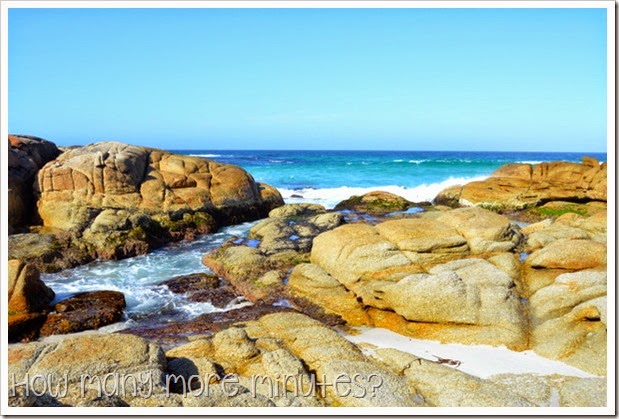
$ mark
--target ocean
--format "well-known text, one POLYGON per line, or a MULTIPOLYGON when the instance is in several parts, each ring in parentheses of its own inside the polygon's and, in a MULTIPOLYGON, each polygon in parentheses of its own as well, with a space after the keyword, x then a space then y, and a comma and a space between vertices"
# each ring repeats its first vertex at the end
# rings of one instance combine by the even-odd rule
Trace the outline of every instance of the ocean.
MULTIPOLYGON (((535 163, 558 160, 579 162, 583 156, 591 156, 606 162, 606 153, 445 152, 337 151, 170 150, 181 154, 198 156, 243 167, 258 181, 267 183, 278 188, 287 203, 300 202, 319 203, 330 209, 343 199, 374 190, 390 191, 415 202, 431 201, 443 188, 485 178, 505 163, 535 163)), ((206 312, 221 311, 208 303, 193 303, 158 284, 174 276, 209 271, 201 262, 201 257, 233 236, 242 236, 247 234, 254 222, 224 228, 216 234, 205 235, 190 243, 176 243, 148 254, 119 261, 99 261, 53 274, 42 274, 42 278, 56 293, 56 302, 78 292, 100 290, 115 290, 123 292, 127 301, 124 321, 104 328, 109 331, 127 327, 186 320, 206 312)), ((249 304, 241 299, 225 309, 231 309, 249 304)))

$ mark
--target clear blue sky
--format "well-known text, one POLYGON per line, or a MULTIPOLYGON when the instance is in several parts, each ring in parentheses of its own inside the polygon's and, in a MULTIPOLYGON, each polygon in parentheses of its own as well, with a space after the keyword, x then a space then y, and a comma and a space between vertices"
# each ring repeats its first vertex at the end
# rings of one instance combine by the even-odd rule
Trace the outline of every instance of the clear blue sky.
POLYGON ((158 9, 10 9, 9 14, 9 132, 41 136, 62 145, 111 140, 171 149, 328 149, 606 151, 606 9, 158 9))

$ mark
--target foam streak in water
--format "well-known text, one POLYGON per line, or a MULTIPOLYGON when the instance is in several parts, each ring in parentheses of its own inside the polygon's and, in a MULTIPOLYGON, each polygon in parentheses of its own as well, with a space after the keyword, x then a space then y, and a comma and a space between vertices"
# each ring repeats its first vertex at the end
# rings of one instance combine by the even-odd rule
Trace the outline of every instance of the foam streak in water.
POLYGON ((451 177, 441 182, 420 185, 415 187, 408 188, 400 186, 392 185, 372 187, 346 187, 314 189, 310 188, 305 188, 297 190, 293 190, 282 188, 278 189, 287 203, 308 202, 317 203, 323 205, 327 208, 332 208, 338 203, 355 195, 361 195, 373 191, 383 191, 395 194, 414 202, 432 201, 440 191, 453 185, 462 185, 474 181, 479 181, 485 179, 485 176, 468 178, 451 177), (292 195, 302 196, 302 198, 294 197, 292 195))
MULTIPOLYGON (((233 236, 246 236, 254 222, 225 228, 221 232, 202 236, 196 241, 171 245, 148 254, 117 261, 98 261, 82 266, 52 274, 43 274, 41 279, 57 293, 56 302, 79 292, 102 290, 113 290, 123 292, 127 303, 125 315, 133 324, 137 321, 185 320, 204 313, 224 310, 216 308, 209 303, 201 303, 191 302, 182 295, 174 294, 165 286, 157 285, 175 276, 209 271, 201 262, 202 256, 233 236)), ((237 308, 248 303, 240 301, 225 310, 237 308)))

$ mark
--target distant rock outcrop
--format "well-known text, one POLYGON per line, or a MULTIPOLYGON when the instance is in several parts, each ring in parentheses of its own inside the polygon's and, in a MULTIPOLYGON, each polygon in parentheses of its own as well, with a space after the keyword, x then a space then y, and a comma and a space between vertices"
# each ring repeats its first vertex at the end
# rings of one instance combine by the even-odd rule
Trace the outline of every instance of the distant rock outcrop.
POLYGON ((9 135, 8 140, 8 205, 9 235, 15 232, 21 227, 31 224, 35 206, 35 202, 33 194, 33 186, 38 170, 48 162, 55 159, 61 152, 53 143, 37 137, 18 135, 9 135))
POLYGON ((337 210, 347 210, 377 215, 406 210, 415 204, 400 196, 388 192, 378 191, 373 191, 360 196, 353 196, 337 204, 334 209, 337 210))
POLYGON ((557 200, 573 202, 606 201, 607 197, 607 163, 600 164, 596 159, 589 157, 582 158, 582 164, 558 161, 535 164, 507 164, 498 169, 486 180, 469 183, 463 186, 455 186, 447 189, 438 194, 434 201, 437 204, 453 206, 477 206, 500 211, 519 210, 557 200))

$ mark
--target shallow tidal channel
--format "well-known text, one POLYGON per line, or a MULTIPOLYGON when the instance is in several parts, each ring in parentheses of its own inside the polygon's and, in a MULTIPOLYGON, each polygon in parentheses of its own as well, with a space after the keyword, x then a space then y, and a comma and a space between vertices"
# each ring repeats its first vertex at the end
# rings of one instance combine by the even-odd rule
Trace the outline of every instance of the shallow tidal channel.
POLYGON ((122 292, 125 296, 127 305, 122 322, 107 326, 101 330, 120 330, 128 327, 145 326, 152 324, 188 320, 202 314, 230 310, 251 304, 241 298, 234 300, 226 308, 217 308, 206 302, 191 302, 182 294, 174 294, 164 285, 159 283, 176 276, 202 272, 211 272, 201 262, 203 255, 215 249, 234 236, 245 237, 257 221, 223 228, 217 233, 204 235, 193 241, 172 244, 154 251, 148 254, 116 261, 95 261, 85 265, 51 274, 42 274, 41 279, 57 293, 52 305, 79 292, 102 290, 110 290, 122 292))

